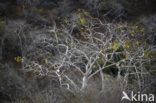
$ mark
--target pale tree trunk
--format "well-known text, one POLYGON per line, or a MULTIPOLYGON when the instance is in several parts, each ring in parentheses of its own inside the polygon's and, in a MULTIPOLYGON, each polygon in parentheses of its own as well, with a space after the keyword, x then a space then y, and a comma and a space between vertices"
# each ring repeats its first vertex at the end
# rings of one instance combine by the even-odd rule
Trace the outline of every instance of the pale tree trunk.
POLYGON ((81 90, 83 90, 87 85, 87 76, 84 76, 82 80, 82 85, 81 90))
POLYGON ((101 91, 104 91, 104 75, 101 69, 100 73, 101 77, 102 85, 101 91))

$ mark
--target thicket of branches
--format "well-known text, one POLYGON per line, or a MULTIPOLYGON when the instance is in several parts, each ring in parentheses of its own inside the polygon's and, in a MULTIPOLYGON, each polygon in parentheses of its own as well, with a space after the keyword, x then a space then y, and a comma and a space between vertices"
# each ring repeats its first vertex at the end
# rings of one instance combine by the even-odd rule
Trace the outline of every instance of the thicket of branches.
MULTIPOLYGON (((125 23, 119 23, 113 24, 106 21, 95 18, 89 15, 89 13, 81 9, 70 18, 64 19, 61 25, 57 25, 54 21, 52 27, 45 28, 47 31, 40 33, 36 34, 29 45, 25 45, 21 44, 22 56, 16 58, 17 62, 21 62, 23 70, 27 73, 33 73, 37 77, 49 77, 56 82, 60 89, 66 90, 72 94, 80 98, 75 100, 79 103, 83 101, 81 95, 89 95, 89 91, 96 92, 99 98, 94 100, 99 100, 99 103, 103 103, 100 98, 100 95, 104 96, 108 93, 115 88, 119 94, 124 90, 128 92, 132 90, 138 90, 144 92, 148 92, 152 90, 152 81, 150 81, 154 72, 156 72, 152 68, 155 57, 155 45, 152 44, 152 38, 146 32, 145 28, 138 23, 134 25, 129 25, 125 23)), ((72 99, 70 102, 73 103, 72 99)))
POLYGON ((122 91, 126 91, 128 93, 132 91, 140 91, 143 93, 152 93, 156 92, 154 87, 155 83, 155 72, 156 50, 155 46, 156 42, 155 38, 156 26, 156 16, 154 15, 147 18, 143 17, 135 23, 132 23, 116 21, 127 11, 129 7, 125 6, 129 3, 134 5, 128 1, 106 0, 65 0, 61 1, 23 0, 24 1, 17 0, 17 4, 14 8, 22 9, 22 13, 24 20, 15 20, 0 21, 0 41, 1 39, 0 48, 0 62, 0 76, 2 77, 0 80, 0 95, 3 93, 10 97, 11 101, 17 103, 63 103, 61 102, 70 103, 121 103, 121 95, 122 91), (114 16, 112 22, 108 22, 106 18, 109 14, 114 16), (91 14, 86 11, 95 12, 91 14), (12 66, 11 64, 17 64, 16 66, 12 66), (76 9, 81 7, 85 9, 76 9), (16 89, 16 95, 13 94, 16 89), (17 69, 15 72, 13 68, 17 69))

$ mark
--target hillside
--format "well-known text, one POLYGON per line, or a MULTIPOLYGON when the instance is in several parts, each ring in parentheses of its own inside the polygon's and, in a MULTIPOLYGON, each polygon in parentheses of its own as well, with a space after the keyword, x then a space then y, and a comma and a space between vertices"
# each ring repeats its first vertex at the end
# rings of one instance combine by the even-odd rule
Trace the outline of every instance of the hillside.
POLYGON ((128 1, 120 0, 1 0, 0 3, 0 103, 129 103, 133 101, 133 98, 129 100, 121 100, 125 92, 130 95, 133 91, 136 95, 149 94, 147 96, 134 99, 134 101, 140 101, 144 103, 154 102, 153 97, 150 98, 150 94, 156 96, 156 14, 156 0, 126 0, 128 1))

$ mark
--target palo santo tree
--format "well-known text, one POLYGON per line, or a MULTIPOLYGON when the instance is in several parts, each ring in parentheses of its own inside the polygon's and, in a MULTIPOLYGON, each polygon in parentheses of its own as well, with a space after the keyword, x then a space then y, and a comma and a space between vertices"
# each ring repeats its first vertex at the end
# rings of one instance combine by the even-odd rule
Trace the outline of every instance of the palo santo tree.
POLYGON ((98 79, 92 79, 95 78, 99 78, 101 82, 96 85, 100 85, 101 90, 99 91, 103 92, 106 90, 105 86, 108 85, 104 82, 108 79, 105 75, 107 71, 115 72, 112 77, 119 82, 120 86, 121 86, 121 90, 124 90, 130 86, 129 84, 133 84, 140 89, 145 85, 144 76, 149 75, 149 71, 146 65, 151 62, 154 57, 150 54, 155 51, 155 46, 149 46, 145 39, 143 40, 137 38, 140 37, 139 32, 133 32, 133 36, 131 35, 131 31, 133 27, 129 26, 126 24, 119 24, 121 23, 113 24, 109 23, 105 21, 99 20, 101 19, 91 17, 89 14, 85 15, 81 12, 78 14, 74 14, 73 18, 64 20, 65 22, 57 27, 55 23, 45 34, 41 34, 36 37, 30 46, 27 50, 25 61, 25 65, 24 69, 27 71, 31 71, 37 75, 35 76, 49 76, 55 79, 59 83, 62 88, 66 88, 72 92, 77 91, 84 91, 87 87, 91 86, 91 82, 98 79), (82 21, 82 17, 83 19, 83 24, 82 21))

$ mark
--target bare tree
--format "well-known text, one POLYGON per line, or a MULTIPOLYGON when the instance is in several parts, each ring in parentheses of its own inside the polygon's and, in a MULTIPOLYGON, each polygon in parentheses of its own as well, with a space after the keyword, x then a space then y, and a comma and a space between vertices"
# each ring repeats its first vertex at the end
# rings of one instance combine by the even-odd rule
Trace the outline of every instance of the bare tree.
POLYGON ((25 61, 25 65, 24 69, 28 71, 32 71, 38 76, 49 76, 55 78, 55 80, 59 82, 62 88, 66 88, 72 92, 79 91, 83 92, 86 88, 91 86, 95 78, 100 78, 101 82, 97 85, 101 84, 101 92, 106 91, 106 82, 109 78, 105 76, 105 71, 113 68, 117 71, 117 75, 114 76, 116 81, 118 81, 122 90, 127 90, 127 88, 131 88, 129 84, 133 84, 142 89, 144 84, 144 77, 150 74, 145 65, 153 59, 148 56, 148 53, 155 50, 155 46, 150 46, 145 42, 137 37, 141 35, 138 33, 134 33, 133 30, 135 28, 126 24, 112 24, 105 21, 99 20, 101 19, 91 17, 90 15, 83 11, 82 13, 77 14, 71 19, 65 20, 63 24, 58 27, 54 23, 54 26, 47 30, 46 34, 41 34, 35 39, 27 50, 28 52, 25 61))

